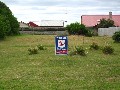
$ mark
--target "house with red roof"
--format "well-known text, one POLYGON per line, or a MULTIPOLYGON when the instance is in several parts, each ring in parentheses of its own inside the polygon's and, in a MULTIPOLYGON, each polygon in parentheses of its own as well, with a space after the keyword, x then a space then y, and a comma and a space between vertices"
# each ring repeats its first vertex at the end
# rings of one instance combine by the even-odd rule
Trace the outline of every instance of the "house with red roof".
POLYGON ((85 26, 88 27, 92 27, 97 25, 100 21, 100 19, 104 19, 102 18, 107 19, 112 19, 114 22, 115 26, 120 27, 120 15, 112 15, 112 12, 109 12, 109 15, 82 15, 81 18, 81 24, 87 25, 85 26))

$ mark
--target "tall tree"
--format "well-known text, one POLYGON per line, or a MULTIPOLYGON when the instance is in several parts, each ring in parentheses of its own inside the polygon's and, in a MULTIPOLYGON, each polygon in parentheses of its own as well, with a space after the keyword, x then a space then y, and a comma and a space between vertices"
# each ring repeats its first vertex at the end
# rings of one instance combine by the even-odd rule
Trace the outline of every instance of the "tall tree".
POLYGON ((16 18, 12 15, 11 17, 10 15, 9 22, 10 20, 11 32, 10 30, 9 35, 18 35, 19 33, 19 24, 17 20, 17 18, 16 18))
MULTIPOLYGON (((17 20, 14 16, 9 8, 9 7, 6 6, 6 4, 0 1, 0 29, 1 27, 0 31, 6 32, 3 34, 5 38, 6 35, 14 35, 19 34, 19 24, 17 20)), ((2 38, 2 37, 1 36, 1 38, 2 38)))
POLYGON ((4 39, 6 35, 10 32, 11 29, 9 21, 2 15, 0 13, 0 39, 4 39))

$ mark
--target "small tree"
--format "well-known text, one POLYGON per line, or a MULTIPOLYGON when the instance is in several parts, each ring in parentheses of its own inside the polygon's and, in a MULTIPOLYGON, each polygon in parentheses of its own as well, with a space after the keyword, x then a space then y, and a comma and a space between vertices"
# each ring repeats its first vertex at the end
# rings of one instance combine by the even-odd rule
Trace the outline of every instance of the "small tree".
POLYGON ((68 29, 69 34, 81 34, 85 35, 87 33, 87 29, 86 29, 85 25, 81 24, 77 22, 75 23, 71 23, 71 24, 66 26, 67 31, 68 29))
POLYGON ((77 34, 79 32, 80 28, 80 23, 76 22, 77 23, 71 23, 71 24, 66 26, 67 31, 68 29, 69 34, 77 34))
POLYGON ((103 19, 105 18, 101 19, 99 25, 98 23, 97 28, 106 28, 115 26, 114 23, 114 21, 110 19, 103 19))

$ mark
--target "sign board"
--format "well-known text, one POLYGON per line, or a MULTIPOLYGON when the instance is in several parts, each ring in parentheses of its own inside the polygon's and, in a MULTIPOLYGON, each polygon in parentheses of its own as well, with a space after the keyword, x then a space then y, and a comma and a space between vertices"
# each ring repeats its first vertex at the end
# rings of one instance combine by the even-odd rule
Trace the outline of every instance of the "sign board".
POLYGON ((67 55, 68 53, 68 38, 64 36, 60 36, 58 37, 59 36, 55 37, 55 54, 58 55, 67 55))

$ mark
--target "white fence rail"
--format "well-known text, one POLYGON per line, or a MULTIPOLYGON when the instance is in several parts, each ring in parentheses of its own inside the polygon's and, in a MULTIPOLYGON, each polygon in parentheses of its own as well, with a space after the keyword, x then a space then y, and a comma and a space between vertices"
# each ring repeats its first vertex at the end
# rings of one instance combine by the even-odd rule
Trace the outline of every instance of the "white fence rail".
POLYGON ((108 36, 112 37, 113 35, 116 31, 120 31, 120 27, 111 27, 107 28, 99 28, 98 31, 98 36, 108 36))

